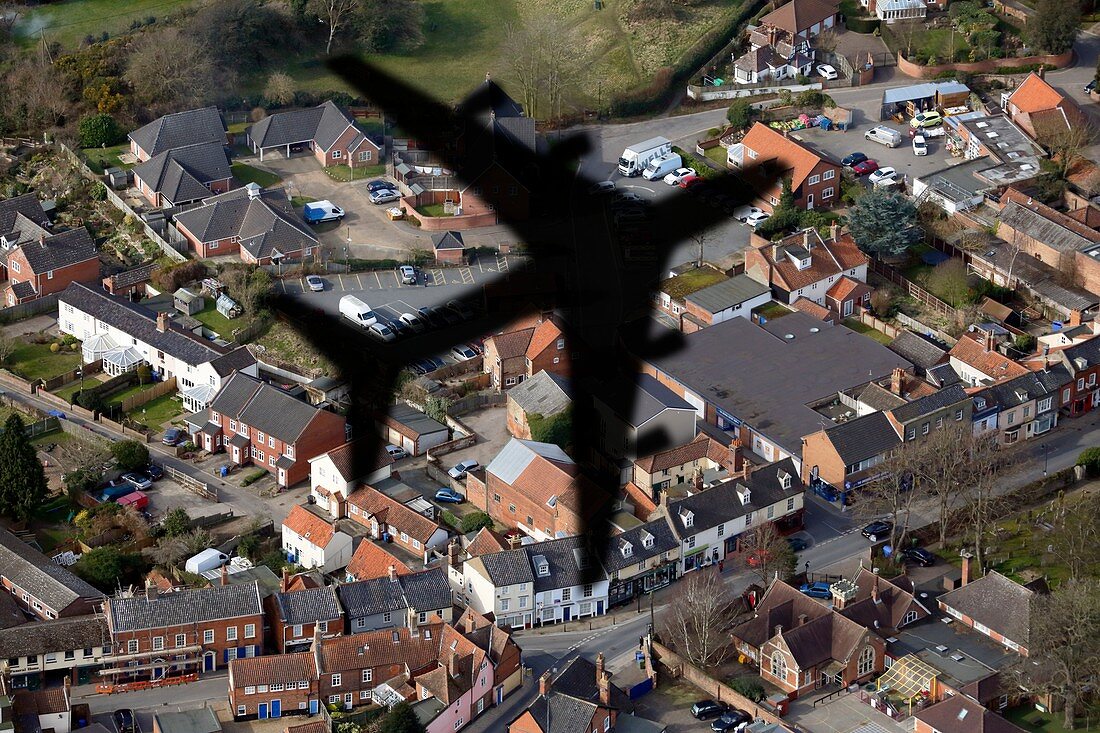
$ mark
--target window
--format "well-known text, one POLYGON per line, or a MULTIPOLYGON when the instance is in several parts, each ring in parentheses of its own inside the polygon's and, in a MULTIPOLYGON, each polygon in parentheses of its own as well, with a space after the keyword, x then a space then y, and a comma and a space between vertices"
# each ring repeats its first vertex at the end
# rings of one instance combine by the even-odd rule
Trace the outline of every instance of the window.
POLYGON ((238 636, 238 630, 236 626, 232 626, 226 628, 226 641, 236 641, 238 636))
POLYGON ((247 640, 255 637, 255 624, 246 624, 244 628, 244 636, 247 640))
POLYGON ((748 151, 749 158, 754 160, 758 157, 756 151, 750 148, 746 148, 747 153, 748 151))
POLYGON ((333 673, 331 677, 331 687, 337 687, 341 686, 342 681, 341 674, 337 673, 333 673))
POLYGON ((52 270, 47 272, 47 279, 53 279, 54 277, 54 273, 52 270))
POLYGON ((911 440, 915 439, 916 435, 916 428, 909 428, 907 431, 907 440, 911 440))
POLYGON ((820 175, 811 175, 808 181, 808 185, 817 185, 820 181, 820 175))
POLYGON ((693 536, 688 538, 686 542, 687 546, 689 549, 694 548, 695 544, 696 544, 696 540, 695 536, 693 536))
POLYGON ((1038 412, 1043 412, 1051 410, 1052 405, 1053 397, 1048 397, 1038 403, 1038 412))
POLYGON ((1063 392, 1063 402, 1069 402, 1070 398, 1071 391, 1068 387, 1063 392))
POLYGON ((943 417, 941 416, 936 419, 936 428, 939 429, 943 427, 943 417))
POLYGON ((923 436, 924 435, 928 435, 930 428, 930 424, 927 422, 923 423, 921 430, 923 436))
POLYGON ((246 713, 246 706, 242 704, 237 706, 237 715, 245 715, 246 713))
POLYGON ((583 588, 583 597, 587 598, 592 597, 593 593, 593 584, 585 584, 583 588))
POLYGON ((155 651, 159 651, 165 649, 165 638, 162 636, 157 636, 152 638, 152 649, 155 651))
POLYGON ((857 676, 862 677, 868 675, 874 670, 874 650, 870 647, 866 647, 861 653, 858 661, 857 670, 857 676))
POLYGON ((566 588, 562 590, 562 601, 567 602, 571 600, 571 588, 566 588))
POLYGON ((523 609, 527 608, 528 598, 525 596, 521 596, 519 599, 519 608, 523 609))
POLYGON ((362 682, 372 682, 373 669, 369 668, 365 668, 367 669, 362 670, 362 682))
POLYGON ((823 172, 822 177, 823 180, 832 180, 835 176, 835 170, 830 169, 823 172))
POLYGON ((279 692, 283 691, 283 684, 279 683, 272 683, 270 686, 270 692, 279 692))
POLYGON ((274 467, 276 463, 276 458, 274 455, 270 455, 268 459, 269 466, 274 467))
POLYGON ((372 155, 372 151, 366 150, 368 151, 361 151, 359 154, 359 162, 367 162, 371 160, 372 155))
POLYGON ((796 498, 792 497, 787 499, 787 511, 793 511, 795 507, 795 499, 796 498))
POLYGON ((916 621, 919 615, 917 611, 911 610, 906 613, 903 623, 908 624, 916 621))
POLYGON ((745 526, 747 527, 751 525, 753 521, 753 512, 750 511, 746 514, 745 519, 745 526))
POLYGON ((409 538, 408 537, 407 533, 403 532, 400 533, 400 538, 402 542, 407 543, 409 538))
POLYGON ((370 696, 370 692, 367 690, 361 690, 360 693, 360 700, 368 700, 370 696))
POLYGON ((724 536, 725 530, 725 526, 724 524, 720 524, 717 528, 717 536, 720 537, 724 536))
POLYGON ((255 686, 246 686, 244 692, 246 695, 250 695, 255 694, 256 690, 255 686))
POLYGON ((340 695, 330 695, 329 700, 330 704, 334 704, 339 703, 340 699, 340 695))
POLYGON ((186 642, 186 634, 175 634, 175 647, 178 648, 185 646, 186 642))
POLYGON ((787 675, 787 667, 785 658, 781 652, 777 651, 772 654, 771 661, 771 673, 774 678, 785 680, 787 675))
POLYGON ((328 621, 318 621, 317 626, 318 631, 322 633, 328 633, 328 621))
POLYGON ((496 503, 500 503, 502 497, 498 494, 494 493, 493 497, 493 501, 496 503))
POLYGON ((767 509, 767 517, 770 521, 774 516, 774 505, 770 505, 767 509))
POLYGON ((11 260, 10 263, 11 267, 14 272, 21 272, 21 266, 19 262, 15 260, 11 260))
POLYGON ((271 449, 275 447, 275 438, 269 434, 268 439, 268 445, 271 449))
POLYGON ((1096 384, 1097 377, 1095 373, 1089 375, 1087 384, 1091 387, 1096 384))
POLYGON ((210 629, 203 630, 203 644, 212 644, 214 641, 214 630, 210 629))
POLYGON ((307 681, 299 681, 298 684, 298 688, 301 689, 308 689, 309 687, 309 682, 307 681))
POLYGON ((1024 418, 1026 419, 1030 417, 1030 406, 1024 406, 1023 415, 1024 418))
POLYGON ((295 638, 301 637, 303 634, 303 625, 293 625, 292 630, 292 637, 295 638))
POLYGON ((1084 388, 1084 380, 1085 379, 1081 378, 1077 380, 1077 389, 1079 390, 1083 390, 1084 388))
POLYGON ((387 612, 383 614, 383 622, 386 623, 390 623, 392 618, 392 614, 391 612, 387 612))
POLYGON ((510 610, 510 599, 505 598, 500 600, 500 606, 501 610, 506 612, 510 610))
POLYGON ((134 654, 138 652, 139 648, 139 641, 135 639, 130 639, 127 644, 127 652, 130 654, 134 654))
POLYGON ((332 158, 335 159, 340 159, 342 156, 342 151, 338 150, 333 150, 332 153, 332 158))
POLYGON ((510 513, 515 513, 516 509, 514 504, 509 504, 509 509, 510 513))

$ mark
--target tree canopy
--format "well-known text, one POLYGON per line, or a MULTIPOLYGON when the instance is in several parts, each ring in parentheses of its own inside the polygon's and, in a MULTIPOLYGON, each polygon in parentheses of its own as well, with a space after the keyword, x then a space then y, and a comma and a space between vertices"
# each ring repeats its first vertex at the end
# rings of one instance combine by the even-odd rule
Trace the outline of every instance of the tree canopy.
POLYGON ((1039 0, 1035 13, 1029 18, 1025 27, 1026 38, 1029 43, 1050 54, 1061 54, 1072 48, 1075 39, 1080 30, 1081 10, 1079 3, 1062 0, 1039 0))
POLYGON ((3 431, 0 435, 0 514, 18 520, 24 520, 30 517, 41 504, 47 493, 47 483, 43 467, 37 458, 36 451, 26 436, 24 423, 19 413, 12 413, 5 422, 3 431))
POLYGON ((872 189, 857 200, 849 210, 847 220, 849 231, 857 245, 864 251, 873 255, 895 256, 903 253, 920 239, 921 234, 916 225, 917 212, 913 203, 899 193, 880 189, 872 189))
POLYGON ((132 440, 125 440, 111 444, 111 451, 119 468, 124 471, 132 471, 144 468, 149 464, 150 453, 148 447, 143 443, 132 440))

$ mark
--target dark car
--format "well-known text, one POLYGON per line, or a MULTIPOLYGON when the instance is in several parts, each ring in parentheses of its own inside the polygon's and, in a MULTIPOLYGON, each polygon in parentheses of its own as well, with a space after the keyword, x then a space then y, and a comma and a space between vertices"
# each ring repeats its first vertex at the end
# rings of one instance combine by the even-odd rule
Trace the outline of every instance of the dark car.
POLYGON ((800 586, 800 592, 811 597, 823 599, 832 599, 831 587, 829 583, 818 581, 819 582, 805 583, 800 586))
POLYGON ((430 308, 426 307, 417 309, 417 315, 419 315, 421 319, 426 321, 433 327, 442 327, 447 325, 446 321, 442 319, 441 314, 438 314, 430 308))
POLYGON ((746 725, 753 720, 752 716, 746 712, 736 709, 732 709, 711 723, 711 730, 717 733, 733 733, 746 725))
POLYGON ((392 183, 379 179, 371 181, 367 184, 368 193, 373 193, 380 190, 397 190, 397 187, 392 183))
POLYGON ((794 537, 787 538, 787 541, 793 552, 798 552, 803 551, 809 547, 809 543, 805 539, 794 537))
POLYGON ((865 526, 861 532, 863 536, 873 542, 877 541, 888 536, 893 528, 892 522, 886 521, 874 521, 865 526))
POLYGON ((1084 93, 1089 94, 1097 88, 1097 81, 1098 80, 1094 79, 1089 81, 1089 82, 1084 88, 1084 93))
POLYGON ((867 156, 861 152, 853 152, 842 159, 841 164, 846 167, 853 167, 862 162, 867 160, 867 156))
POLYGON ((138 733, 136 719, 133 710, 129 709, 119 709, 114 712, 112 717, 118 733, 138 733))
POLYGON ((936 561, 936 556, 924 548, 918 547, 904 548, 900 553, 901 559, 916 563, 924 567, 928 567, 934 565, 936 561))
POLYGON ((175 446, 180 444, 186 440, 186 433, 179 428, 172 427, 167 429, 162 440, 163 445, 175 446))
POLYGON ((151 481, 156 481, 162 478, 164 473, 162 467, 156 464, 151 464, 145 468, 143 472, 151 481))
POLYGON ((691 709, 692 715, 697 719, 704 720, 721 716, 730 710, 730 707, 726 704, 707 699, 696 702, 691 709))

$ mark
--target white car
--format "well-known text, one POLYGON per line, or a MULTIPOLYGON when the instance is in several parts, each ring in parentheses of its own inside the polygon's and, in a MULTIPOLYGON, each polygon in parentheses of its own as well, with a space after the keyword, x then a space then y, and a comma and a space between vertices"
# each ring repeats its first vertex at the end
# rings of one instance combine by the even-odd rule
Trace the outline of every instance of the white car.
POLYGON ((408 453, 402 448, 388 443, 385 447, 386 452, 396 461, 408 457, 408 453))
POLYGON ((680 184, 687 175, 696 175, 695 169, 688 167, 682 167, 664 177, 663 181, 670 186, 676 186, 680 184))
POLYGON ((310 275, 305 278, 309 290, 313 292, 322 292, 324 289, 324 281, 321 277, 314 275, 310 275))
POLYGON ((839 77, 838 73, 833 66, 826 64, 821 64, 816 67, 817 73, 822 77, 828 80, 835 80, 839 77))
POLYGON ((458 362, 467 361, 476 357, 477 353, 467 345, 460 345, 453 347, 449 355, 458 362))
POLYGON ((745 223, 755 230, 763 222, 770 217, 770 213, 762 211, 757 212, 759 213, 754 213, 745 220, 745 223))
POLYGON ((879 185, 879 184, 887 181, 896 182, 897 171, 892 167, 882 167, 871 173, 868 178, 869 182, 873 185, 879 185))
POLYGON ((923 135, 916 135, 913 139, 912 143, 913 151, 916 156, 922 156, 927 155, 928 151, 927 141, 923 135))
POLYGON ((412 313, 404 313, 400 315, 399 320, 409 326, 413 332, 419 333, 424 331, 427 327, 427 325, 423 319, 417 315, 412 313))
POLYGON ((756 207, 745 205, 734 210, 732 216, 737 220, 743 222, 747 221, 751 217, 763 213, 763 211, 756 207))
POLYGON ((386 324, 377 321, 370 325, 368 331, 368 335, 382 342, 390 342, 396 340, 396 335, 392 329, 386 324))

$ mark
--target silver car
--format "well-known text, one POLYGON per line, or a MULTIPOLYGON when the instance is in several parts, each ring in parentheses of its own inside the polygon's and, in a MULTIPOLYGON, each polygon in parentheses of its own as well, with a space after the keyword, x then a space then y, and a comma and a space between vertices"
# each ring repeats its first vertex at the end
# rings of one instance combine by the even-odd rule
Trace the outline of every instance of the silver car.
POLYGON ((413 332, 419 333, 426 330, 427 326, 423 319, 412 313, 403 313, 399 318, 399 320, 409 326, 413 332))
POLYGON ((398 268, 398 272, 400 279, 402 285, 415 285, 417 282, 417 273, 415 268, 409 265, 403 265, 398 268))

